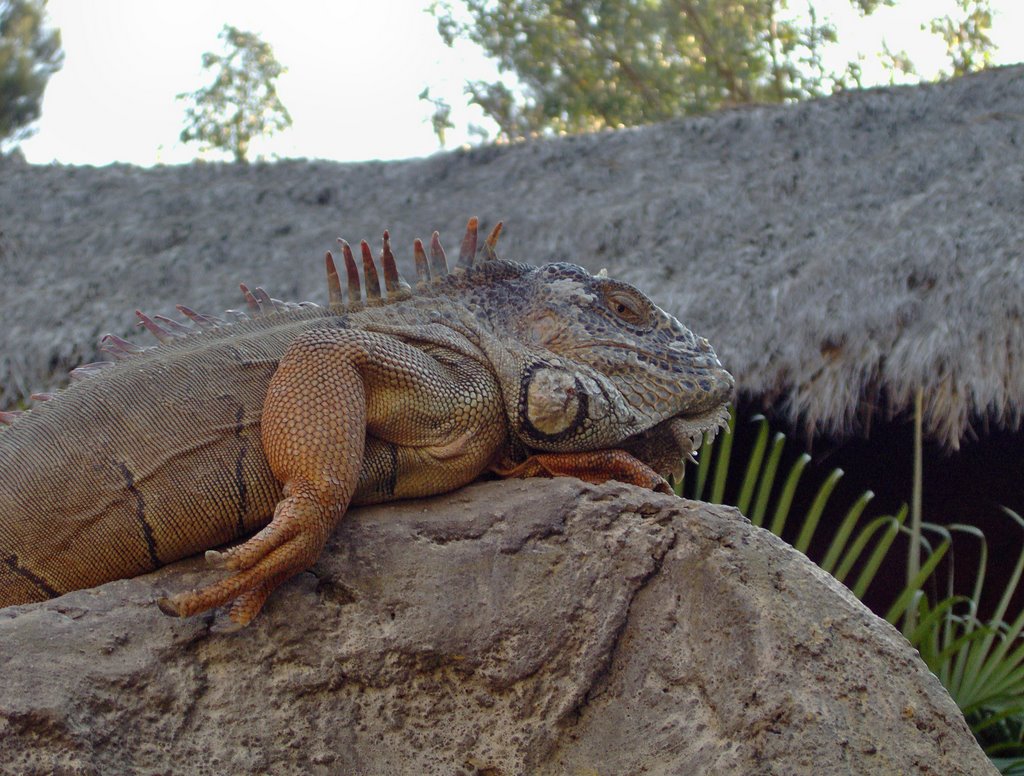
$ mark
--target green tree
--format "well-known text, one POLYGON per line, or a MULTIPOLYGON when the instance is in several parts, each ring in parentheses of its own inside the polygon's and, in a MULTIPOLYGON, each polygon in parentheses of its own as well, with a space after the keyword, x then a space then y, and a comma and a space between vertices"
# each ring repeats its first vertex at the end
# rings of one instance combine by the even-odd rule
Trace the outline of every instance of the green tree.
MULTIPOLYGON (((515 74, 522 98, 504 82, 470 82, 466 93, 498 124, 502 136, 515 138, 543 131, 576 131, 657 121, 680 115, 706 112, 720 107, 761 102, 782 102, 827 94, 850 78, 848 73, 830 73, 823 64, 822 48, 837 39, 833 25, 819 20, 811 3, 808 17, 800 22, 787 12, 786 0, 493 0, 438 0, 432 7, 442 38, 451 46, 458 37, 475 42, 497 62, 501 71, 515 74)), ((850 0, 864 14, 894 0, 850 0)))
POLYGON ((454 124, 451 120, 451 106, 445 99, 431 97, 429 87, 425 87, 418 97, 421 101, 427 102, 433 106, 433 112, 429 120, 433 130, 441 146, 444 147, 447 130, 454 128, 454 124))
MULTIPOLYGON (((541 132, 572 132, 640 124, 737 105, 784 102, 827 95, 839 89, 861 87, 863 55, 836 73, 825 66, 824 51, 838 39, 834 25, 818 17, 813 0, 586 0, 435 0, 431 7, 443 39, 451 46, 459 38, 474 42, 514 79, 468 82, 468 99, 498 124, 500 136, 513 139, 541 132)), ((956 0, 960 13, 936 18, 921 27, 943 38, 956 76, 988 66, 994 46, 988 34, 992 24, 991 0, 956 0)), ((898 75, 918 75, 905 51, 892 51, 885 43, 879 56, 895 81, 898 75)), ((898 0, 848 0, 862 16, 898 0)))
POLYGON ((194 92, 176 95, 178 99, 192 102, 186 109, 186 125, 179 138, 186 143, 196 141, 203 144, 203 150, 219 149, 232 153, 236 162, 246 163, 250 143, 253 138, 273 133, 291 126, 292 118, 277 95, 275 81, 285 70, 274 57, 271 47, 256 35, 226 24, 218 37, 225 42, 225 54, 203 53, 203 69, 219 68, 212 83, 194 92))
POLYGON ((953 67, 953 75, 958 76, 983 69, 991 63, 991 54, 995 46, 988 33, 992 26, 992 12, 989 0, 957 0, 957 4, 963 16, 957 19, 948 15, 931 20, 929 27, 931 32, 941 36, 947 47, 947 53, 953 67))
POLYGON ((42 96, 50 76, 61 68, 64 57, 59 30, 46 28, 44 24, 46 0, 0 0, 0 140, 19 140, 31 135, 30 124, 40 117, 42 96))

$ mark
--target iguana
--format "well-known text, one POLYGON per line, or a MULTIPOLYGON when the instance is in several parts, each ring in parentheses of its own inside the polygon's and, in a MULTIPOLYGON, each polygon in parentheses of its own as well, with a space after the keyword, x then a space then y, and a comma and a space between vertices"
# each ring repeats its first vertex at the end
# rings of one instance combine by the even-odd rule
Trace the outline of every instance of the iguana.
POLYGON ((0 607, 35 601, 145 572, 205 550, 208 562, 231 573, 201 588, 158 600, 165 613, 184 617, 230 603, 229 618, 239 627, 253 619, 275 587, 315 563, 332 529, 350 506, 449 492, 490 471, 502 476, 573 475, 597 482, 613 478, 658 489, 668 488, 662 476, 698 445, 702 433, 722 426, 734 383, 710 347, 632 286, 563 262, 536 267, 498 258, 495 251, 501 223, 477 250, 477 218, 469 221, 457 265, 451 272, 436 231, 427 250, 419 239, 412 245, 418 277, 415 291, 401 279, 386 231, 380 258, 385 293, 368 244, 361 242, 363 281, 350 246, 340 240, 347 281, 347 304, 332 253, 326 255, 329 305, 286 304, 242 285, 251 312, 229 321, 177 306, 193 326, 135 312, 160 343, 147 349, 107 334, 103 346, 115 359, 77 368, 70 386, 14 420, 0 433, 0 607), (211 550, 255 532, 247 541, 227 549, 211 550))

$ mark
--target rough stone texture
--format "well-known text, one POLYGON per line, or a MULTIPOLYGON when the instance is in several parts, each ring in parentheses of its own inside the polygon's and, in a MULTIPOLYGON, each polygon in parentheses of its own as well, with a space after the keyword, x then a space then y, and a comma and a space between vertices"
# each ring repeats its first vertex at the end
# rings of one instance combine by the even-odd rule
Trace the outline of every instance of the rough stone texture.
POLYGON ((133 332, 133 309, 172 315, 175 302, 210 313, 241 304, 237 283, 260 284, 283 299, 327 299, 320 258, 336 237, 377 239, 389 227, 399 257, 410 269, 411 240, 437 227, 455 248, 468 214, 507 222, 501 246, 507 255, 534 263, 568 259, 636 283, 695 331, 707 337, 746 394, 774 398, 775 411, 828 427, 844 427, 883 401, 906 409, 918 386, 925 386, 926 431, 952 442, 975 413, 998 425, 1015 425, 1024 414, 1024 247, 1024 68, 1018 65, 936 85, 855 92, 797 105, 756 107, 628 130, 447 153, 405 162, 349 164, 295 161, 245 167, 212 164, 147 169, 40 167, 0 161, 0 406, 60 382, 67 368, 94 357, 98 336, 133 332))
POLYGON ((208 572, 194 559, 143 577, 0 612, 0 774, 206 773, 345 774, 913 774, 977 774, 993 772, 951 700, 900 635, 805 558, 731 509, 697 504, 616 484, 596 487, 565 479, 483 483, 444 497, 354 511, 343 523, 317 567, 279 589, 253 627, 234 635, 211 632, 212 615, 183 621, 163 617, 151 602, 158 594, 196 584, 208 572))

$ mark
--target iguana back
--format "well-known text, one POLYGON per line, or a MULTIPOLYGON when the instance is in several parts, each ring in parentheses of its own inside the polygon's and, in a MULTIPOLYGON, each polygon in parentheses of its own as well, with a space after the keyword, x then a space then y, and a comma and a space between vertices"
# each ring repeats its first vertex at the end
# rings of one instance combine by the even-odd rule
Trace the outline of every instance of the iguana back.
POLYGON ((332 527, 350 504, 444 492, 467 483, 488 469, 504 474, 575 474, 599 481, 614 476, 655 487, 662 478, 630 453, 604 449, 621 444, 661 463, 666 448, 681 456, 705 428, 717 426, 733 383, 708 346, 632 288, 564 264, 539 269, 496 259, 497 228, 482 249, 487 261, 476 265, 476 219, 471 219, 456 271, 450 273, 435 232, 429 259, 418 240, 414 249, 420 282, 414 295, 398 275, 386 234, 381 259, 387 294, 382 295, 369 248, 362 244, 366 300, 361 299, 359 272, 347 244, 343 249, 351 299, 345 306, 331 255, 327 257, 331 307, 286 306, 243 287, 257 317, 226 324, 182 308, 201 328, 182 336, 179 324, 138 314, 162 344, 144 352, 113 337, 117 364, 82 369, 89 376, 20 417, 0 435, 0 606, 33 601, 139 573, 259 531, 250 541, 207 559, 236 573, 218 583, 160 602, 166 612, 183 616, 232 601, 231 618, 240 625, 250 621, 276 584, 314 563, 332 527))
POLYGON ((42 403, 0 434, 0 564, 0 605, 44 598, 126 576, 133 576, 243 536, 266 523, 282 492, 263 454, 260 437, 261 412, 269 383, 286 348, 303 331, 322 322, 324 311, 305 309, 285 314, 300 320, 269 325, 265 318, 237 324, 225 333, 197 334, 125 360, 106 372, 73 385, 56 399, 42 403))

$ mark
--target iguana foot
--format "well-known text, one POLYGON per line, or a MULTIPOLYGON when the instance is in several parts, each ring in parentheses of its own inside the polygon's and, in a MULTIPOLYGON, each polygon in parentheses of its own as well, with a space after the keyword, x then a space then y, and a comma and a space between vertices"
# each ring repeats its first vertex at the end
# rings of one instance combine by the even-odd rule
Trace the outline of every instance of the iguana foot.
POLYGON ((246 625, 255 617, 272 591, 285 580, 311 566, 317 559, 326 541, 331 522, 315 498, 295 492, 293 487, 292 493, 280 502, 271 523, 247 541, 223 553, 211 553, 215 565, 235 571, 233 575, 199 589, 160 599, 157 605, 165 614, 182 617, 188 616, 232 602, 229 612, 229 619, 239 627, 246 625))
POLYGON ((542 453, 534 454, 518 465, 505 469, 493 465, 490 470, 502 477, 523 478, 537 476, 572 476, 598 485, 612 479, 668 494, 674 493, 668 482, 649 466, 623 450, 612 449, 574 453, 542 453))

